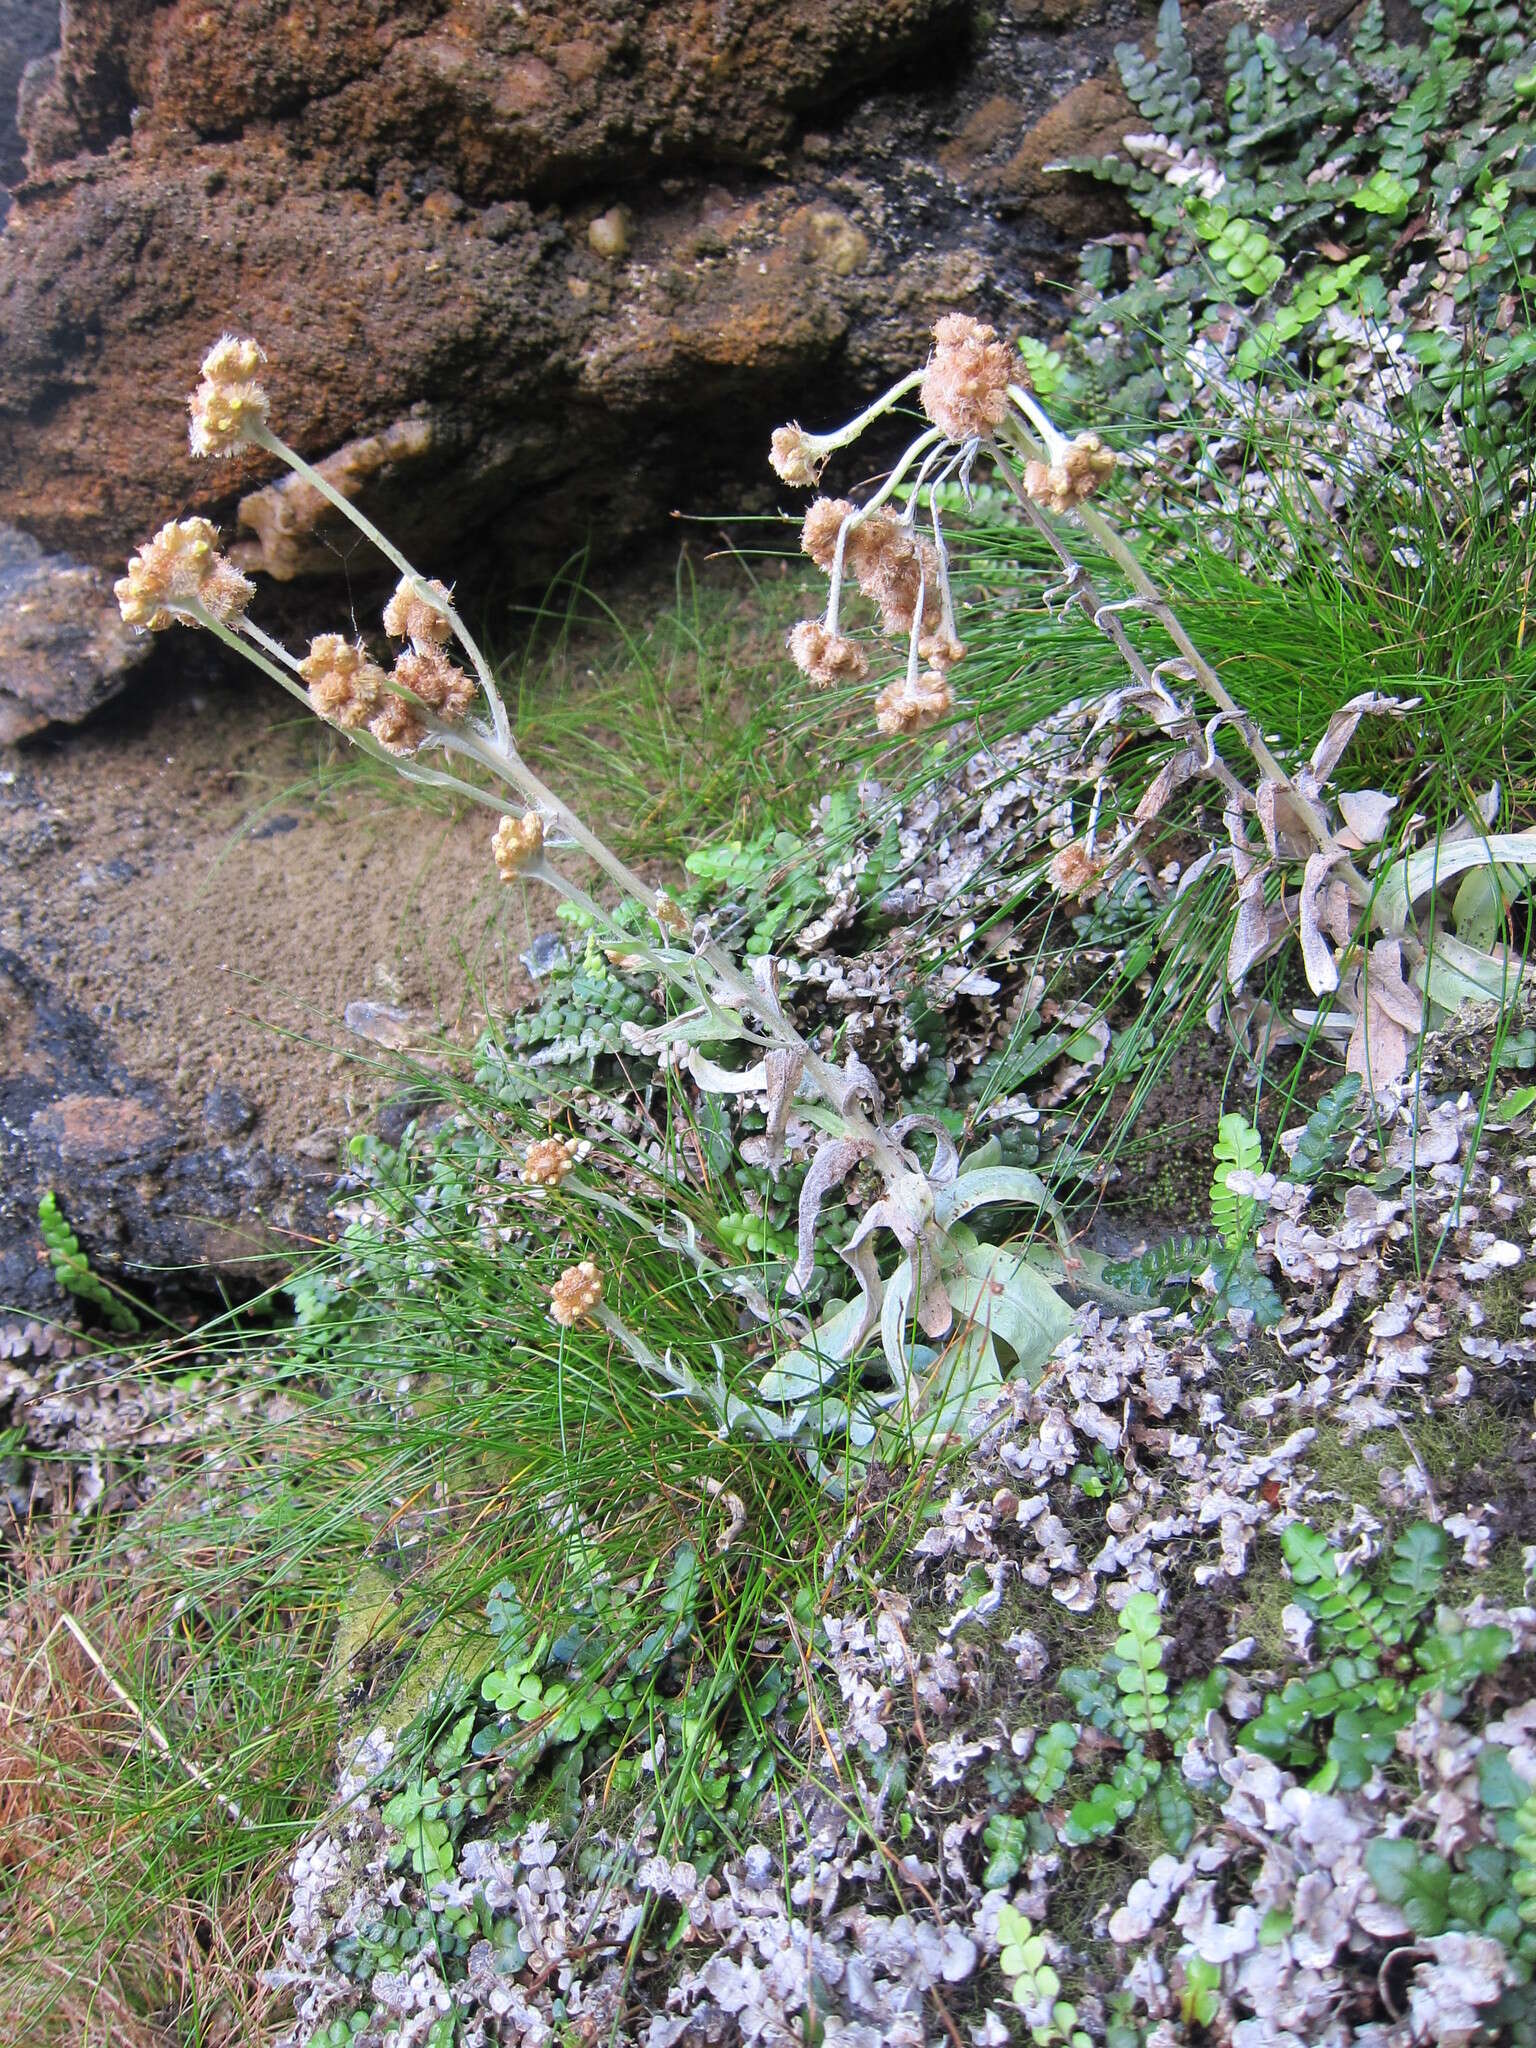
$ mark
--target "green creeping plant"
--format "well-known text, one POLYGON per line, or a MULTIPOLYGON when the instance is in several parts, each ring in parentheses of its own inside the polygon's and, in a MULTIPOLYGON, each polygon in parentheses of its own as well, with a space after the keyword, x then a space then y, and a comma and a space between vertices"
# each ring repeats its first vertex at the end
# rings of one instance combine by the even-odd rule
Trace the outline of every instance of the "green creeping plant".
POLYGON ((91 1269, 80 1243, 60 1210, 53 1189, 41 1196, 37 1212, 40 1232, 58 1285, 66 1292, 99 1310, 111 1329, 122 1334, 136 1333, 141 1327, 134 1313, 91 1269))
POLYGON ((1283 1531, 1282 1544, 1300 1604, 1315 1618, 1329 1662, 1271 1694, 1259 1716, 1238 1733, 1238 1743, 1291 1768, 1315 1769, 1314 1790, 1358 1789, 1392 1754, 1397 1732, 1411 1720, 1420 1700, 1438 1693, 1446 1713, 1455 1713, 1472 1682, 1502 1665, 1512 1646, 1508 1632, 1495 1625, 1465 1628, 1444 1610, 1432 1627, 1423 1624, 1443 1582, 1448 1551, 1442 1530, 1420 1521, 1399 1535, 1374 1581, 1339 1563, 1326 1538, 1302 1522, 1283 1531))

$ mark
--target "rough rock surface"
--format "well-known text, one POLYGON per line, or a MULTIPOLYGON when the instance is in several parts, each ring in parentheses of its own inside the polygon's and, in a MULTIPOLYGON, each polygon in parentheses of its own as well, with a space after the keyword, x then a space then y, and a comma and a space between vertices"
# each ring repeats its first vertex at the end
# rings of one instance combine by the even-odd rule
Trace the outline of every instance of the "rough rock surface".
POLYGON ((0 525, 0 743, 10 744, 56 720, 77 721, 114 694, 148 651, 148 640, 124 624, 104 572, 59 555, 47 555, 29 535, 0 525))
POLYGON ((211 1093, 204 1130, 189 1133, 178 1126, 157 1083, 129 1073, 98 1028, 15 954, 0 948, 0 1302, 7 1309, 52 1314, 61 1306, 37 1227, 38 1199, 51 1189, 95 1266, 131 1287, 163 1297, 221 1280, 243 1293, 273 1275, 270 1260, 325 1231, 328 1176, 297 1161, 274 1159, 251 1133, 254 1111, 229 1114, 230 1089, 211 1093))
POLYGON ((275 421, 313 459, 335 454, 374 510, 439 569, 462 570, 471 544, 506 582, 538 580, 575 545, 614 544, 759 479, 768 429, 789 410, 832 409, 912 361, 937 310, 959 301, 1026 316, 1086 226, 1112 222, 1113 195, 1041 207, 1039 162, 1113 133, 1114 95, 1103 89, 1074 129, 1071 92, 1150 18, 1145 0, 1028 0, 985 14, 969 0, 590 0, 346 0, 321 8, 264 0, 82 0, 65 10, 63 45, 23 94, 29 169, 0 240, 0 516, 69 552, 108 566, 170 510, 202 509, 233 525, 242 497, 249 557, 281 577, 346 566, 354 551, 302 501, 273 505, 271 464, 194 465, 185 453, 181 404, 195 362, 222 327, 255 332, 270 350, 275 421), (1047 145, 1030 150, 1029 131, 1049 114, 1047 145))
POLYGON ((25 151, 16 118, 23 79, 30 64, 50 52, 59 39, 60 11, 58 0, 0 0, 0 221, 10 205, 8 189, 22 174, 25 151))
POLYGON ((50 1186, 95 1266, 166 1305, 216 1288, 239 1297, 273 1277, 271 1263, 326 1232, 326 1198, 350 1133, 371 1127, 398 1138, 403 1080, 383 1042, 430 1061, 473 1040, 489 1004, 499 1015, 525 1001, 523 892, 497 887, 482 818, 401 804, 334 770, 347 766, 314 722, 292 717, 280 692, 227 669, 201 635, 157 635, 141 682, 79 732, 41 738, 0 757, 0 1309, 58 1310, 37 1227, 36 1201, 50 1186))

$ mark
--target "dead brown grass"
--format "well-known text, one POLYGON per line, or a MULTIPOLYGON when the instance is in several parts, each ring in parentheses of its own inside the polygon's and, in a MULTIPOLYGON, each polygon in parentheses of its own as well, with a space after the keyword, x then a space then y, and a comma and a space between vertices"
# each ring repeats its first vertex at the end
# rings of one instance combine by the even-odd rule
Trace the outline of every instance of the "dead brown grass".
MULTIPOLYGON (((178 1859, 165 1819, 186 1812, 185 1768, 161 1753, 148 1729, 154 1713, 134 1706, 136 1662, 149 1635, 152 1599, 70 1552, 67 1533, 38 1536, 36 1522, 6 1559, 12 1597, 0 1618, 0 2042, 50 2048, 233 2048, 262 2040, 273 1999, 259 1981, 274 1942, 278 1858, 262 1883, 222 1885, 209 1877, 207 1859, 178 1859)), ((63 1514, 52 1529, 68 1532, 63 1514)))

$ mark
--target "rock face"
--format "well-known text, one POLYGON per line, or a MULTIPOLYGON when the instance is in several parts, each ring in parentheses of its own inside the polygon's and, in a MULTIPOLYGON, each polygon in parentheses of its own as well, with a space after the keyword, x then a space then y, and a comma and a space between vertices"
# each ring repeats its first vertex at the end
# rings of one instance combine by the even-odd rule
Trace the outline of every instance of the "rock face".
POLYGON ((157 1085, 124 1069, 98 1028, 15 954, 0 948, 0 1241, 0 1305, 50 1316, 62 1307, 37 1227, 37 1204, 50 1188, 96 1267, 132 1289, 165 1297, 221 1278, 238 1292, 250 1292, 274 1271, 266 1262, 325 1232, 328 1174, 271 1156, 250 1134, 251 1112, 232 1109, 229 1090, 211 1092, 201 1134, 179 1129, 157 1085))
POLYGON ((60 555, 46 555, 33 538, 12 528, 0 526, 0 744, 10 744, 58 720, 75 722, 112 696, 149 651, 148 640, 125 626, 105 573, 60 555))
MULTIPOLYGON (((181 402, 202 352, 224 327, 255 333, 268 348, 275 423, 312 459, 333 457, 369 506, 438 572, 462 571, 470 550, 493 561, 501 582, 537 580, 574 547, 658 531, 669 509, 740 501, 744 478, 760 479, 768 429, 788 412, 829 411, 911 363, 936 312, 957 302, 1026 315, 1095 214, 1040 208, 1041 164, 1071 136, 1056 129, 1031 153, 1029 131, 1150 15, 1136 0, 1031 0, 981 16, 970 0, 377 0, 72 0, 56 56, 30 70, 21 109, 29 166, 0 240, 0 515, 54 547, 107 567, 170 512, 197 509, 244 528, 245 556, 281 578, 343 568, 351 549, 256 458, 197 466, 186 456, 181 402)), ((1114 130, 1112 94, 1088 109, 1096 140, 1114 130)))

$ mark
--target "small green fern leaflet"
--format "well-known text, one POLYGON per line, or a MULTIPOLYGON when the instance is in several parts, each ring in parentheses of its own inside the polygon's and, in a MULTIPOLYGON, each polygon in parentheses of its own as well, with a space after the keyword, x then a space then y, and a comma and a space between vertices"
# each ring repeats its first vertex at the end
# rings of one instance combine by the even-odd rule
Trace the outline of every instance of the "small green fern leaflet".
POLYGON ((1340 1568, 1327 1538, 1304 1523, 1294 1523, 1282 1533, 1282 1547, 1302 1604, 1318 1621, 1325 1636, 1353 1652, 1366 1654, 1397 1646, 1402 1640, 1406 1622, 1401 1611, 1390 1611, 1384 1598, 1350 1567, 1340 1568))
POLYGON ((1230 1112, 1221 1116, 1215 1150, 1216 1162, 1210 1197, 1211 1214, 1214 1227, 1228 1249, 1236 1249, 1247 1239, 1259 1206, 1251 1197, 1240 1197, 1228 1188, 1228 1176, 1234 1169, 1256 1174, 1262 1169, 1263 1151, 1259 1134, 1240 1113, 1230 1112))
POLYGON ((58 1285, 72 1296, 98 1309, 112 1330, 126 1334, 136 1332, 140 1326, 131 1309, 111 1291, 91 1269, 78 1240, 58 1206, 55 1192, 50 1189, 40 1199, 37 1212, 40 1232, 58 1285))
POLYGON ((1517 1865, 1511 1877, 1511 1889, 1515 1895, 1521 1919, 1529 1926, 1536 1926, 1536 1790, 1533 1790, 1516 1811, 1510 1845, 1517 1865))
POLYGON ((1168 1678, 1162 1667, 1164 1647, 1157 1601, 1151 1594, 1135 1593, 1126 1602, 1121 1614, 1121 1632, 1115 1644, 1115 1656, 1122 1661, 1115 1677, 1121 1694, 1121 1710, 1131 1731, 1141 1737, 1165 1728, 1168 1714, 1168 1678))
POLYGON ((1386 1579, 1381 1589, 1381 1597, 1390 1614, 1395 1617, 1400 1638, 1408 1634, 1415 1619, 1435 1600, 1444 1577, 1447 1561, 1446 1537, 1440 1527, 1419 1521, 1405 1530, 1392 1546, 1386 1579))
POLYGON ((1023 1789, 1039 1805, 1048 1805, 1054 1801, 1073 1766, 1080 1730, 1072 1723, 1058 1720, 1038 1739, 1024 1770, 1023 1789))
POLYGON ((1176 1282, 1186 1283, 1213 1263, 1218 1247, 1209 1236, 1187 1234, 1150 1247, 1133 1259, 1107 1261, 1102 1271, 1105 1282, 1114 1288, 1142 1299, 1155 1300, 1164 1288, 1176 1282))
POLYGON ((1308 1119, 1290 1161, 1290 1179, 1306 1183, 1313 1182, 1333 1166, 1340 1140, 1357 1122, 1361 1083, 1359 1076, 1351 1074, 1325 1093, 1308 1119))
POLYGON ((1074 1805, 1060 1831, 1061 1839, 1070 1846, 1080 1846, 1091 1841, 1104 1839, 1131 1816, 1161 1776, 1161 1765, 1138 1747, 1127 1754, 1110 1776, 1074 1805))

